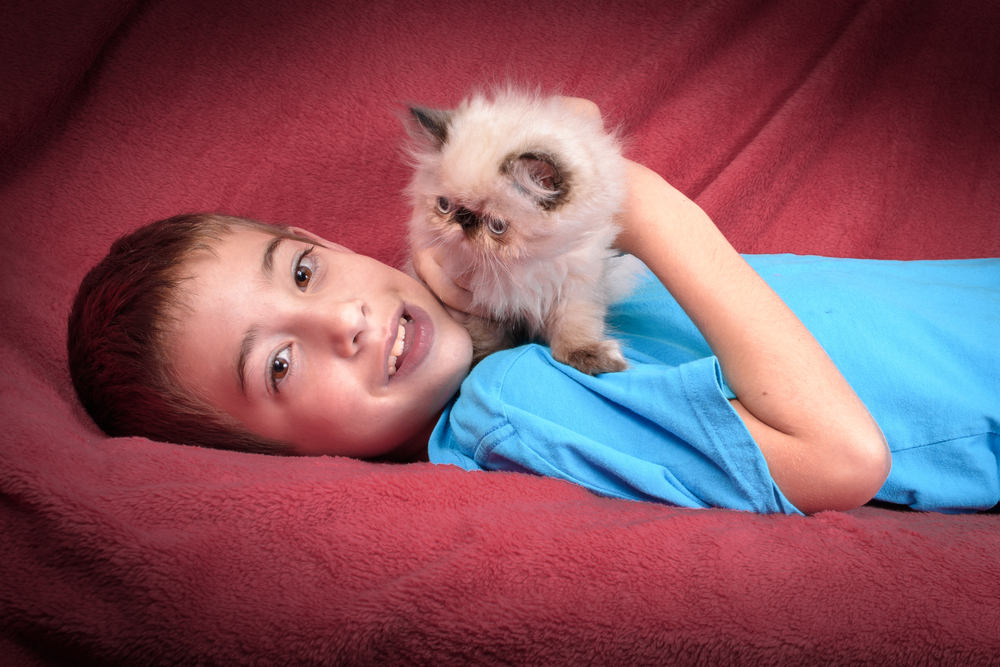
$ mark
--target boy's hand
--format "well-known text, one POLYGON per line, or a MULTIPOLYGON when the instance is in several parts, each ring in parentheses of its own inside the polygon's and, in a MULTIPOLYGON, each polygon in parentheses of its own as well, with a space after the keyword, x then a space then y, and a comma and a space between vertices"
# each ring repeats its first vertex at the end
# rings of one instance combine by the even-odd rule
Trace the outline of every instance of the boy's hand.
POLYGON ((579 115, 601 119, 601 114, 598 106, 593 102, 584 98, 570 97, 563 96, 559 98, 563 104, 573 112, 579 115))
POLYGON ((442 303, 447 311, 456 321, 464 323, 469 316, 469 312, 472 308, 472 292, 459 285, 446 274, 435 253, 440 249, 432 248, 426 248, 414 254, 412 260, 415 272, 420 279, 442 303))

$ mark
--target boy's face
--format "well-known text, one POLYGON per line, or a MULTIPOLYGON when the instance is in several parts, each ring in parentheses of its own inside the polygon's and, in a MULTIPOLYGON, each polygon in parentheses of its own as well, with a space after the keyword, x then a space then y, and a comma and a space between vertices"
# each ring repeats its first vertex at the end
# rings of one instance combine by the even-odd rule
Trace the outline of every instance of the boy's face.
POLYGON ((472 349, 466 329, 451 318, 427 289, 410 277, 382 263, 316 237, 317 244, 277 238, 256 230, 238 229, 214 246, 215 254, 199 253, 186 264, 189 295, 177 312, 177 332, 172 341, 176 374, 187 389, 244 423, 254 433, 291 444, 297 454, 411 459, 421 457, 430 427, 469 371, 472 349))

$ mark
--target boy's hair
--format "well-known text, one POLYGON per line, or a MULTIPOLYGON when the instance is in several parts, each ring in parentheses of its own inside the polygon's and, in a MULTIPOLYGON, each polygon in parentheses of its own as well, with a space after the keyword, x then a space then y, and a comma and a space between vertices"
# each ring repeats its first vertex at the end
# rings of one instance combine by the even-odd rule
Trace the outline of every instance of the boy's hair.
POLYGON ((303 240, 286 228, 228 216, 209 214, 186 214, 155 222, 117 239, 104 259, 87 273, 77 293, 68 322, 68 355, 71 377, 78 396, 91 417, 110 436, 141 436, 156 440, 225 449, 274 454, 290 454, 288 445, 253 434, 228 414, 214 408, 182 388, 173 375, 166 348, 175 310, 181 307, 181 285, 189 277, 182 272, 187 259, 196 251, 212 251, 212 245, 239 228, 247 228, 278 236, 303 240))

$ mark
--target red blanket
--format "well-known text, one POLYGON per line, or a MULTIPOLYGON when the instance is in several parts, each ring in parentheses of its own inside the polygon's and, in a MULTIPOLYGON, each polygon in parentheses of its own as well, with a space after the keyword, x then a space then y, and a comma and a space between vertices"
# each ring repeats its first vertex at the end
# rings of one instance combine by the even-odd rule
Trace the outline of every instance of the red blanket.
POLYGON ((1000 5, 946 0, 737 0, 628 3, 408 2, 89 1, 16 0, 0 10, 0 350, 0 654, 7 664, 518 664, 994 664, 1000 648, 1000 525, 995 515, 928 515, 871 507, 804 518, 690 510, 604 499, 561 481, 420 464, 394 467, 335 458, 283 459, 105 437, 77 404, 65 366, 65 320, 76 285, 116 236, 146 221, 188 211, 219 211, 300 225, 391 263, 402 258, 406 210, 399 110, 408 101, 450 107, 475 85, 509 80, 593 99, 629 139, 628 155, 652 167, 699 202, 740 250, 904 259, 1000 256, 1000 5))

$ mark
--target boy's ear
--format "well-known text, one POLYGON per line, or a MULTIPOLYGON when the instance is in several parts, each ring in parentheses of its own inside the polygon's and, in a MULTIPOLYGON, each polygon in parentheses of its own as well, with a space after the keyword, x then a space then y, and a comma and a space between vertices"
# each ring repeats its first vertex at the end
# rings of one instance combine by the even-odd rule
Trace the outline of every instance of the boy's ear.
POLYGON ((353 254, 353 251, 346 247, 336 243, 331 242, 309 231, 299 227, 289 227, 288 230, 298 236, 311 240, 324 247, 335 249, 353 254))

